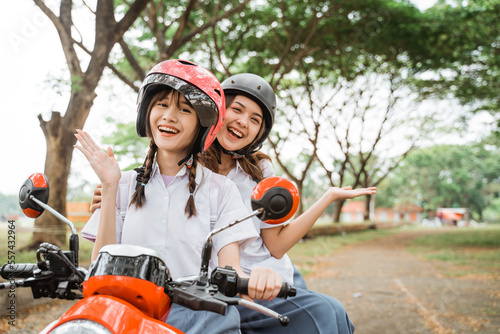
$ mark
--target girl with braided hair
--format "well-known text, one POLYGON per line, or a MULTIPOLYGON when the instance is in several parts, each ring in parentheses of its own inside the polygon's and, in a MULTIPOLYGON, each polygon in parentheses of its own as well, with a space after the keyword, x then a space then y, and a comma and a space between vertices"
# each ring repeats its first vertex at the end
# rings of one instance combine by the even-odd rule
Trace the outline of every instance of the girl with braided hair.
MULTIPOLYGON (((198 154, 206 151, 214 139, 223 122, 225 111, 224 95, 219 82, 213 74, 194 63, 178 60, 169 60, 156 65, 146 77, 140 90, 138 98, 138 113, 136 127, 138 135, 150 138, 150 146, 143 168, 121 173, 110 147, 104 153, 86 132, 78 130, 76 136, 81 145, 75 145, 87 158, 102 183, 102 196, 101 209, 95 212, 82 231, 82 236, 95 242, 92 259, 96 258, 101 247, 108 244, 119 243, 134 244, 150 248, 158 252, 168 267, 173 279, 198 274, 201 261, 201 248, 209 232, 236 220, 248 212, 234 183, 225 177, 212 172, 198 163, 198 154), (211 215, 209 203, 211 189, 215 183, 222 184, 219 207, 215 221, 207 220, 211 215), (129 193, 126 203, 121 203, 120 192, 129 193)), ((239 333, 240 319, 235 306, 229 307, 225 316, 210 312, 196 312, 174 304, 168 318, 168 323, 187 333, 239 333)), ((214 236, 211 267, 230 265, 244 277, 249 277, 241 269, 239 263, 239 250, 258 236, 250 220, 214 236)), ((273 270, 259 267, 250 274, 249 287, 249 297, 253 299, 273 299, 281 289, 282 277, 273 270)))

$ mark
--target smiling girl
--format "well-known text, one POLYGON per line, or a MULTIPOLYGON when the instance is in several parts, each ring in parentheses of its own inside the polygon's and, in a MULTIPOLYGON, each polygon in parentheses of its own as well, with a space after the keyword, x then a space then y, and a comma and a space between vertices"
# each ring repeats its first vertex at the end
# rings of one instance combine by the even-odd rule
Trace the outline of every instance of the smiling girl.
MULTIPOLYGON (((222 124, 225 112, 224 97, 220 84, 214 75, 205 69, 193 63, 179 60, 168 60, 155 66, 147 76, 139 92, 136 128, 139 136, 150 138, 150 145, 143 169, 121 173, 111 148, 104 152, 87 133, 77 130, 76 136, 80 144, 75 146, 87 158, 102 183, 102 206, 93 215, 82 231, 82 236, 95 242, 92 259, 96 258, 101 247, 108 244, 119 243, 138 245, 153 249, 159 253, 169 269, 173 279, 198 274, 201 261, 201 249, 207 235, 211 230, 224 226, 245 215, 247 211, 235 186, 231 181, 201 166, 198 162, 198 153, 203 153, 210 146, 222 124), (210 220, 209 198, 213 181, 218 178, 222 193, 217 216, 213 224, 210 220), (129 194, 127 203, 121 203, 120 191, 129 194)), ((236 307, 229 307, 225 317, 211 312, 195 312, 174 304, 166 322, 187 333, 239 333, 240 320, 236 307)), ((239 266, 239 250, 258 236, 252 223, 248 220, 214 237, 211 267, 230 265, 243 276, 248 278, 239 266)), ((269 269, 259 268, 250 273, 249 296, 256 299, 273 298, 278 294, 282 281, 279 274, 269 269)))

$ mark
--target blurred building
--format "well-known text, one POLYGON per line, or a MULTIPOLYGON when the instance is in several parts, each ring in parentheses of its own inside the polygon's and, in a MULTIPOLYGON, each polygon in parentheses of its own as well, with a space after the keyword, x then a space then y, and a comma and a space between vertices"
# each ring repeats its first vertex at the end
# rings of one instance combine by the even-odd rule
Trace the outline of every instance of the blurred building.
POLYGON ((90 210, 89 212, 90 207, 90 203, 88 202, 67 202, 66 205, 67 218, 71 221, 74 222, 87 222, 91 215, 90 210))
MULTIPOLYGON (((374 215, 372 213, 373 221, 378 222, 399 222, 418 223, 422 222, 424 209, 417 205, 410 203, 402 203, 390 208, 376 208, 374 215)), ((363 218, 366 210, 366 203, 363 201, 350 201, 342 207, 341 214, 341 221, 348 223, 359 223, 363 222, 363 218)))

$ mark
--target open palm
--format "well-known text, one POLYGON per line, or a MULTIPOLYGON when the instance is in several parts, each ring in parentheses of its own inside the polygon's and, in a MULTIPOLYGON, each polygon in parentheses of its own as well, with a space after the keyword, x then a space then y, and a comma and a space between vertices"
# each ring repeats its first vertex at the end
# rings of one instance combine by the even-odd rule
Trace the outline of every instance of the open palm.
POLYGON ((103 185, 109 185, 118 184, 121 176, 121 171, 110 146, 105 153, 93 140, 89 134, 78 129, 75 135, 81 145, 75 145, 75 147, 83 153, 91 165, 96 174, 103 185))
POLYGON ((336 187, 331 187, 330 190, 333 194, 334 193, 337 200, 348 199, 352 199, 360 196, 376 194, 377 188, 375 187, 352 189, 353 188, 349 186, 347 187, 342 188, 336 187))

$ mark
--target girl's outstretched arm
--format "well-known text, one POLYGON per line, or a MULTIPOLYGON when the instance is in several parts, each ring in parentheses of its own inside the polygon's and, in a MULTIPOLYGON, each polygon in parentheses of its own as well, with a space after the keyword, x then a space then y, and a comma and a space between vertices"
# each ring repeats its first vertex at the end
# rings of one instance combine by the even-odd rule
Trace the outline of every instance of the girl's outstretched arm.
POLYGON ((277 258, 281 258, 292 247, 307 234, 317 220, 331 203, 337 200, 351 199, 359 196, 376 194, 376 187, 353 189, 349 187, 340 188, 336 187, 330 187, 320 199, 300 216, 286 225, 265 229, 261 229, 261 235, 266 246, 272 255, 277 258))
POLYGON ((92 261, 95 260, 101 248, 106 245, 116 243, 116 197, 119 181, 121 177, 121 172, 112 150, 109 146, 105 153, 93 140, 88 133, 78 130, 76 136, 81 145, 74 146, 83 153, 91 165, 98 177, 102 185, 102 198, 101 211, 99 221, 99 226, 92 254, 92 261))

